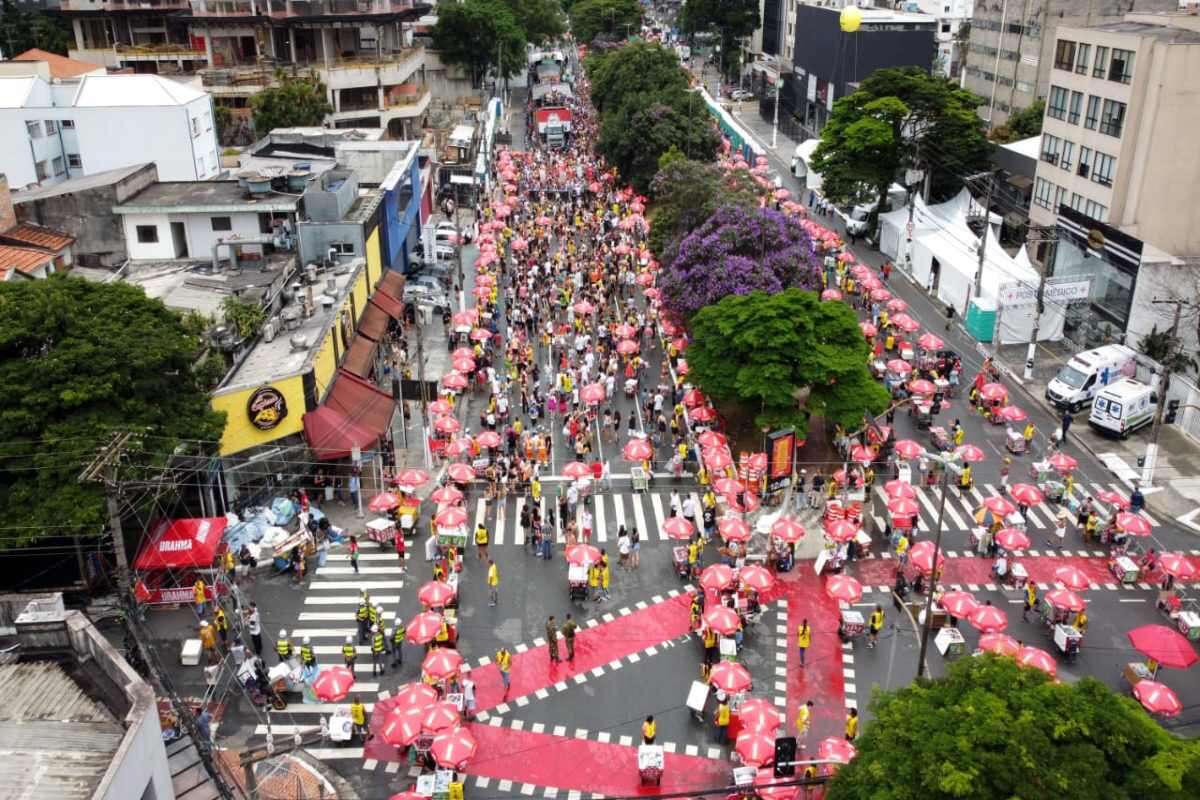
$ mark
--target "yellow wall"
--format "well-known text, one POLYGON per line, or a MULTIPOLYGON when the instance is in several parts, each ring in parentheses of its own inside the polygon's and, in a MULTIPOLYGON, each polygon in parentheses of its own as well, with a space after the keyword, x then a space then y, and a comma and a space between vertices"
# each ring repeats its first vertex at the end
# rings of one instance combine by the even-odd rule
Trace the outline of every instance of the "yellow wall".
POLYGON ((371 289, 368 284, 367 269, 365 266, 355 283, 352 295, 354 299, 354 309, 355 313, 354 322, 355 329, 357 329, 357 325, 365 311, 369 297, 371 293, 371 289))
POLYGON ((366 242, 366 252, 368 271, 371 277, 370 289, 372 293, 382 279, 384 269, 382 260, 379 229, 377 225, 370 233, 366 242))
MULTIPOLYGON (((316 397, 318 402, 323 402, 326 394, 332 383, 337 366, 337 360, 335 356, 334 338, 339 336, 336 324, 327 334, 320 347, 314 362, 313 371, 316 387, 316 397)), ((344 354, 344 350, 340 351, 344 354)))
POLYGON ((252 447, 269 443, 302 430, 302 418, 306 411, 302 376, 296 375, 268 384, 282 394, 286 401, 287 415, 278 426, 268 431, 263 431, 251 425, 247 411, 247 403, 251 394, 260 387, 251 387, 232 393, 214 396, 211 401, 214 409, 226 412, 227 420, 220 444, 220 455, 226 455, 242 451, 252 447))

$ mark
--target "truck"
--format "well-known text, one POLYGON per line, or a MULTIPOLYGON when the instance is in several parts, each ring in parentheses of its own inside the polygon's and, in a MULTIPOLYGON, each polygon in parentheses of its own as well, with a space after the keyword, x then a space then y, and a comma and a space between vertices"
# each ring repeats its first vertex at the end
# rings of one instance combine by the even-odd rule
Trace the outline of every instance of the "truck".
POLYGON ((536 110, 535 115, 538 133, 545 145, 552 148, 560 149, 565 146, 567 137, 571 130, 572 114, 570 110, 564 107, 549 107, 536 110))

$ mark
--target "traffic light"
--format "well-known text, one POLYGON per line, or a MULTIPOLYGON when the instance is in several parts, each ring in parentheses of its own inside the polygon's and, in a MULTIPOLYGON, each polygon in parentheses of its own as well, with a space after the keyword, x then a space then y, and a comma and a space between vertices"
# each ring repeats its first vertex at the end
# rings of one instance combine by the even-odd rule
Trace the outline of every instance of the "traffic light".
POLYGON ((778 778, 785 777, 795 776, 795 766, 793 762, 796 760, 797 746, 797 738, 792 736, 777 738, 775 742, 774 765, 774 776, 778 778))
POLYGON ((1165 424, 1171 424, 1175 423, 1180 402, 1177 398, 1172 400, 1168 401, 1167 408, 1164 420, 1165 424))

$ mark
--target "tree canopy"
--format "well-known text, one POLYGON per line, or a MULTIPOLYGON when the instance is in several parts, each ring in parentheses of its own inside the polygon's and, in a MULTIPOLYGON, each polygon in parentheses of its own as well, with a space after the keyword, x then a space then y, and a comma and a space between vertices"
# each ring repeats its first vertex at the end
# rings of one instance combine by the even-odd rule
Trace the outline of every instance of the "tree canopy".
POLYGON ((650 93, 686 92, 689 87, 688 78, 675 54, 661 45, 650 43, 633 43, 607 53, 590 55, 586 62, 591 88, 592 101, 599 114, 618 108, 630 97, 650 93))
POLYGON ((292 76, 281 71, 276 73, 277 85, 264 89, 251 97, 252 123, 257 135, 262 136, 276 128, 318 126, 322 125, 325 117, 334 111, 328 101, 325 86, 315 74, 292 76))
MULTIPOLYGON (((460 3, 445 3, 438 6, 438 21, 432 35, 434 48, 445 62, 463 67, 470 75, 473 86, 479 87, 488 69, 496 65, 497 58, 501 59, 500 72, 506 78, 518 74, 526 68, 526 33, 517 21, 509 0, 465 0, 460 3)), ((523 0, 511 0, 512 5, 527 6, 523 0)))
POLYGON ((679 241, 711 216, 722 205, 732 205, 747 209, 755 207, 763 193, 748 170, 723 170, 715 164, 701 162, 689 159, 676 149, 677 158, 668 158, 666 154, 660 161, 660 168, 650 185, 652 220, 649 241, 652 252, 664 263, 668 248, 673 244, 677 247, 679 241))
POLYGON ((566 30, 566 17, 563 9, 558 0, 502 0, 511 10, 514 19, 524 32, 528 42, 540 46, 561 36, 566 30))
POLYGON ((688 325, 691 339, 688 352, 691 380, 719 402, 736 402, 757 411, 756 427, 793 426, 801 438, 807 433, 810 415, 818 415, 851 429, 861 425, 864 414, 877 415, 887 408, 888 394, 870 375, 867 365, 870 349, 861 333, 853 308, 843 302, 822 302, 815 292, 792 288, 772 294, 762 291, 729 295, 697 312, 688 325))
POLYGON ((738 41, 753 34, 761 22, 758 0, 689 0, 682 10, 680 17, 681 29, 686 33, 692 34, 715 28, 720 34, 723 57, 720 62, 724 65, 726 76, 732 78, 740 74, 740 49, 737 45, 738 41))
POLYGON ((1090 676, 1073 683, 1055 683, 1040 670, 1020 667, 1011 659, 987 655, 950 664, 946 677, 875 695, 871 707, 875 718, 856 742, 858 756, 839 770, 827 789, 828 800, 993 800, 1000 797, 1027 800, 1062 800, 1077 798, 1180 800, 1200 796, 1200 746, 1170 736, 1131 699, 1118 695, 1090 676))
POLYGON ((6 469, 0 469, 0 519, 18 535, 0 537, 0 548, 22 545, 46 535, 96 536, 107 520, 103 493, 98 486, 77 483, 79 472, 114 431, 133 430, 155 437, 144 449, 160 456, 140 453, 137 458, 142 467, 164 460, 181 440, 218 440, 224 428, 224 415, 213 411, 192 367, 200 348, 196 337, 187 333, 179 316, 135 286, 122 283, 98 284, 67 277, 52 277, 46 280, 0 283, 0 377, 8 395, 0 414, 0 453, 6 469))
POLYGON ((601 33, 616 35, 624 35, 627 25, 632 32, 640 29, 642 10, 637 0, 579 0, 571 4, 569 12, 572 32, 577 41, 588 44, 601 33))
POLYGON ((1035 136, 1041 133, 1042 126, 1045 110, 1045 100, 1038 97, 1031 105, 1012 114, 1004 124, 997 127, 993 130, 989 138, 993 141, 999 143, 1007 143, 1035 136))
POLYGON ((72 39, 69 26, 61 16, 40 11, 28 11, 19 7, 11 0, 1 0, 0 5, 0 44, 9 59, 27 50, 35 48, 66 56, 72 39))
POLYGON ((931 75, 915 67, 880 69, 863 81, 858 90, 836 101, 830 119, 821 134, 821 141, 813 156, 813 168, 822 175, 824 192, 837 202, 861 200, 865 190, 879 198, 881 211, 888 187, 907 167, 931 170, 932 194, 937 198, 958 192, 964 176, 986 168, 990 148, 975 110, 983 100, 941 76, 931 75))

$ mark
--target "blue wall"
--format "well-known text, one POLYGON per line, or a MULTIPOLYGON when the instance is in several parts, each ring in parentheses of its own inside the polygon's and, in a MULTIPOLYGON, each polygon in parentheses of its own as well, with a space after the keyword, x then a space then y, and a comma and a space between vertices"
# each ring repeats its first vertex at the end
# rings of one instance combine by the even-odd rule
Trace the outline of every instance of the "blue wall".
POLYGON ((383 261, 388 268, 404 272, 409 272, 409 253, 420 237, 419 222, 420 197, 416 194, 421 178, 419 159, 413 157, 406 172, 400 163, 387 177, 382 185, 384 190, 382 235, 383 261))

